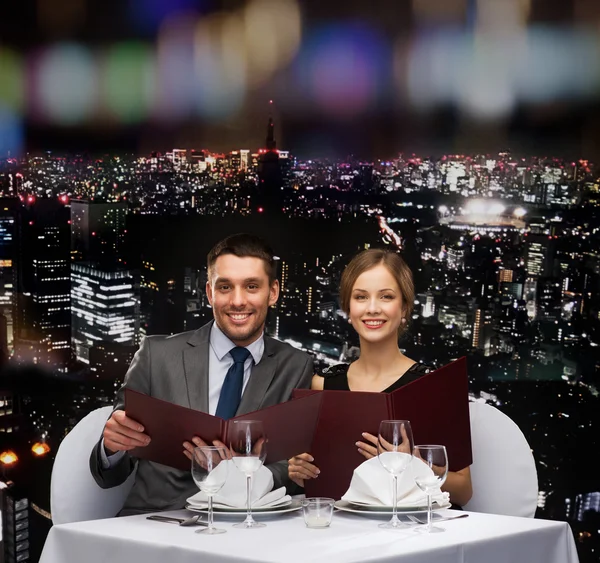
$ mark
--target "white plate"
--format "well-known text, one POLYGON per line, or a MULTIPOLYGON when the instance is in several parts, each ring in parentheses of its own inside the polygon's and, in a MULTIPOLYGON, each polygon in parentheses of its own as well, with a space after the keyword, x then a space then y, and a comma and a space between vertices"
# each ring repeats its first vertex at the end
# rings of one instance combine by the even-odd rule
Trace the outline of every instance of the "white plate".
MULTIPOLYGON (((302 507, 301 501, 297 500, 293 500, 285 504, 272 507, 266 507, 252 508, 252 514, 272 514, 287 513, 300 510, 302 507)), ((213 512, 217 514, 245 515, 247 511, 245 508, 214 507, 213 512)), ((193 507, 186 503, 186 509, 194 512, 198 512, 206 515, 208 512, 207 508, 203 508, 193 507)))
MULTIPOLYGON (((391 515, 393 508, 390 506, 369 506, 356 504, 341 500, 335 501, 335 507, 342 511, 366 515, 391 515)), ((414 514, 427 512, 427 507, 398 507, 397 512, 399 514, 414 514)), ((434 504, 432 510, 435 511, 442 510, 450 508, 451 504, 449 503, 446 505, 441 506, 434 504)))

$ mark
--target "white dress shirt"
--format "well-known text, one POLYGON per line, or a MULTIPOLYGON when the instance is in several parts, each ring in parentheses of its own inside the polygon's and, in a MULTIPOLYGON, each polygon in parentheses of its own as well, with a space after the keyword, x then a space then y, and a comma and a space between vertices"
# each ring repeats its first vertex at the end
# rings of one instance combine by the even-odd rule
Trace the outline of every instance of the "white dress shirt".
MULTIPOLYGON (((232 356, 228 353, 236 346, 221 330, 214 322, 210 333, 209 346, 209 383, 209 414, 215 415, 217 408, 222 387, 229 367, 234 363, 232 356)), ((244 375, 242 393, 245 389, 251 373, 252 366, 259 363, 264 353, 264 332, 257 340, 246 346, 250 354, 244 363, 244 375)), ((121 451, 117 452, 110 456, 106 455, 104 440, 102 440, 100 455, 103 468, 108 469, 125 454, 121 451)))
MULTIPOLYGON (((234 362, 232 356, 229 354, 230 350, 236 346, 221 330, 214 322, 210 334, 209 359, 209 414, 215 415, 217 408, 222 387, 224 383, 227 372, 234 362)), ((259 363, 262 358, 264 351, 264 333, 260 338, 245 347, 251 353, 244 363, 244 375, 242 393, 244 392, 251 373, 252 366, 259 363)))

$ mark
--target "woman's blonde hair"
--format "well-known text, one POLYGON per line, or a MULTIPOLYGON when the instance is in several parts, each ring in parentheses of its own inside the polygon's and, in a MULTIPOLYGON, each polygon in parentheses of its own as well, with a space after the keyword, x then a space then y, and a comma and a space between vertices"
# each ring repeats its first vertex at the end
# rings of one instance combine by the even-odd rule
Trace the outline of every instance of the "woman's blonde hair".
POLYGON ((361 274, 381 264, 387 268, 397 283, 402 296, 404 315, 407 324, 401 325, 401 331, 406 327, 413 311, 415 294, 412 273, 404 259, 394 252, 380 249, 369 249, 361 252, 353 258, 343 271, 340 283, 340 298, 342 310, 349 315, 352 290, 357 279, 361 274))

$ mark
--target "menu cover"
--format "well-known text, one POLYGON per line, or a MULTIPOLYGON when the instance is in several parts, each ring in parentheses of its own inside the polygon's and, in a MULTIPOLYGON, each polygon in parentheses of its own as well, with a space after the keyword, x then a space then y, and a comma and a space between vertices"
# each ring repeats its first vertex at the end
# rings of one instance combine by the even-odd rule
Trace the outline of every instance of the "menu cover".
POLYGON ((322 391, 295 389, 292 396, 298 401, 318 394, 323 397, 313 441, 308 451, 315 459, 314 463, 320 470, 319 477, 305 481, 305 492, 307 496, 323 496, 339 499, 348 489, 354 469, 366 459, 358 453, 356 441, 364 441, 361 434, 365 432, 377 435, 381 420, 410 420, 415 444, 441 444, 446 446, 449 460, 449 470, 456 471, 471 465, 472 461, 466 358, 463 357, 412 382, 388 394, 380 393, 326 390, 322 391))
POLYGON ((228 427, 236 420, 262 420, 267 440, 267 463, 284 460, 309 449, 313 440, 320 404, 322 399, 318 393, 301 399, 279 404, 257 411, 237 416, 228 420, 152 397, 129 389, 125 389, 125 411, 128 416, 144 426, 144 432, 152 438, 149 446, 134 448, 130 453, 135 457, 146 459, 182 470, 190 470, 190 462, 183 453, 183 442, 197 436, 209 444, 218 439, 227 445, 228 427))

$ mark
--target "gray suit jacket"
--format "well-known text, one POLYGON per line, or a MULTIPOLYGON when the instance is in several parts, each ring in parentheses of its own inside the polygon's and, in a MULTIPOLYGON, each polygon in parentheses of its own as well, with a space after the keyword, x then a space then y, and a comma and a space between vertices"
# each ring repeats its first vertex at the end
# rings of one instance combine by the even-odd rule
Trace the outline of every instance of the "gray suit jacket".
MULTIPOLYGON (((208 413, 209 397, 208 364, 209 352, 209 336, 213 321, 195 331, 168 336, 150 336, 145 338, 135 356, 117 395, 114 408, 124 410, 124 389, 129 388, 160 399, 208 413)), ((90 458, 90 469, 97 483, 103 488, 115 487, 124 482, 138 462, 138 467, 134 485, 124 505, 121 515, 183 508, 187 498, 198 491, 190 473, 145 460, 134 458, 127 453, 113 468, 103 469, 100 456, 101 441, 95 445, 90 458)), ((253 367, 236 415, 244 414, 289 400, 293 388, 309 388, 314 371, 312 358, 307 354, 265 335, 265 345, 262 360, 253 367)), ((274 474, 275 487, 292 485, 287 476, 287 462, 283 461, 267 466, 274 474)))

